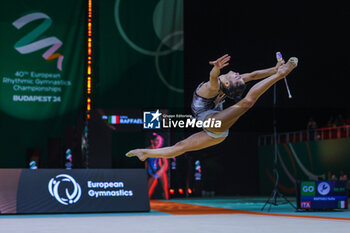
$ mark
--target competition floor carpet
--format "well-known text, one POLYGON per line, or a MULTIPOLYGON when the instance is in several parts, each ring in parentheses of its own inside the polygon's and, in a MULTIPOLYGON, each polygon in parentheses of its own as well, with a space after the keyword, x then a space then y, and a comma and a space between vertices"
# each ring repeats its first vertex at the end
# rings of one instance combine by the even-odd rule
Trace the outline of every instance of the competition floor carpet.
MULTIPOLYGON (((195 199, 174 199, 169 201, 151 200, 151 211, 147 213, 116 213, 94 214, 70 214, 48 215, 0 215, 0 233, 71 233, 88 233, 93 232, 110 233, 114 232, 143 233, 166 233, 189 232, 193 233, 206 232, 241 232, 245 233, 258 232, 266 232, 270 233, 279 232, 299 232, 316 233, 350 232, 350 210, 326 212, 297 212, 288 204, 280 204, 277 206, 271 206, 270 210, 261 211, 261 208, 264 204, 267 198, 239 197, 230 197, 225 198, 211 198, 205 199, 201 198, 195 199)), ((289 201, 296 202, 293 199, 289 201)))

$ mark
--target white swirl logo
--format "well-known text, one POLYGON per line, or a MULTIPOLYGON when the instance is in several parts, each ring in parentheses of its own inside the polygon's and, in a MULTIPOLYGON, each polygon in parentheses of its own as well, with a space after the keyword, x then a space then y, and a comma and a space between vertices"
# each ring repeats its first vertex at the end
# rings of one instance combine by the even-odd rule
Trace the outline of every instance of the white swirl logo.
POLYGON ((160 57, 163 56, 168 55, 176 51, 183 51, 184 47, 183 15, 183 0, 160 0, 156 6, 153 13, 153 28, 157 37, 161 40, 156 50, 150 50, 142 47, 130 39, 122 25, 120 14, 122 10, 120 6, 122 0, 116 0, 114 11, 115 22, 120 35, 127 44, 132 48, 143 55, 152 56, 155 58, 155 66, 158 76, 164 85, 171 90, 180 93, 184 92, 183 88, 176 87, 169 83, 165 76, 162 72, 160 66, 160 57), (163 51, 162 48, 168 48, 163 51))
POLYGON ((81 196, 81 189, 80 185, 76 182, 74 178, 66 174, 60 174, 50 180, 48 186, 49 193, 54 197, 55 197, 58 202, 64 205, 72 204, 77 202, 80 198, 81 196), (69 188, 65 188, 65 195, 64 197, 60 196, 59 190, 59 186, 64 182, 68 182, 72 184, 73 186, 73 191, 71 194, 68 189, 69 188))

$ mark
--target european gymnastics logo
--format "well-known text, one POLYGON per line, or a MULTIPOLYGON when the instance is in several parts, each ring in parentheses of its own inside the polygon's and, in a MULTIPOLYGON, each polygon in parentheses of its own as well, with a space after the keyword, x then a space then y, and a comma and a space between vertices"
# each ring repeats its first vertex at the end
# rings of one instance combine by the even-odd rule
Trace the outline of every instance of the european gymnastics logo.
POLYGON ((42 56, 45 60, 52 60, 57 58, 57 69, 62 70, 62 64, 64 56, 58 53, 55 53, 63 44, 58 38, 54 37, 49 37, 35 41, 37 39, 50 27, 52 23, 52 19, 47 15, 40 12, 28 14, 18 19, 12 23, 15 28, 20 29, 24 26, 31 22, 42 19, 44 20, 39 26, 29 33, 23 37, 16 43, 15 43, 14 47, 18 52, 22 54, 26 54, 34 52, 39 50, 43 48, 51 46, 42 56))
POLYGON ((50 180, 48 186, 49 193, 60 203, 64 205, 73 204, 77 202, 80 199, 81 195, 81 189, 80 185, 76 182, 74 178, 66 174, 60 174, 50 180), (59 192, 59 188, 62 183, 65 182, 69 182, 73 188, 73 192, 71 193, 70 194, 69 189, 65 186, 65 191, 63 195, 62 196, 62 192, 59 192))

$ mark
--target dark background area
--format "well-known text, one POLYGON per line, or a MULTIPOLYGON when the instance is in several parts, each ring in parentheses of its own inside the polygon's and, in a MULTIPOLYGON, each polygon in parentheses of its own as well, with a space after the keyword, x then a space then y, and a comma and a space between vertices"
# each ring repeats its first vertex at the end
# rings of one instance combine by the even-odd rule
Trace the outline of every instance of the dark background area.
MULTIPOLYGON (((214 60, 227 53, 231 55, 230 65, 224 69, 222 73, 232 70, 240 73, 244 73, 274 66, 276 62, 275 53, 280 50, 286 62, 289 57, 295 56, 299 58, 299 65, 288 77, 288 82, 293 98, 289 100, 284 81, 277 83, 277 98, 276 111, 278 132, 284 132, 305 129, 310 116, 314 117, 319 126, 325 126, 330 116, 341 114, 345 117, 349 117, 348 67, 350 66, 349 51, 349 34, 346 29, 349 21, 349 6, 338 2, 293 1, 185 1, 185 105, 189 113, 193 92, 199 83, 208 79, 211 68, 207 61, 214 60)), ((219 145, 202 151, 189 153, 183 157, 193 159, 200 158, 203 164, 210 164, 202 169, 209 179, 208 189, 213 189, 219 194, 258 194, 258 170, 257 137, 262 134, 271 134, 273 129, 273 87, 258 100, 254 108, 247 113, 231 128, 229 137, 219 145)), ((233 105, 232 101, 226 101, 225 106, 233 105)), ((255 83, 249 83, 249 88, 255 83)))

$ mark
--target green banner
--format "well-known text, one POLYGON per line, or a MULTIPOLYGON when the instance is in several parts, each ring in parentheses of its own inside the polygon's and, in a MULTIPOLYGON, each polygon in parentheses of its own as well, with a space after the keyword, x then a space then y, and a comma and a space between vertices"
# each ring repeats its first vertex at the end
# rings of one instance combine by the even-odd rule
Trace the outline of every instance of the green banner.
POLYGON ((79 0, 44 1, 40 0, 13 0, 1 5, 0 12, 0 32, 1 36, 0 51, 0 126, 1 130, 0 139, 0 167, 29 167, 26 163, 29 150, 35 149, 40 156, 40 167, 45 167, 49 138, 60 138, 63 144, 65 126, 76 124, 78 112, 82 106, 85 70, 84 66, 86 45, 85 41, 86 15, 86 1, 79 0))
POLYGON ((95 96, 95 106, 102 108, 168 108, 172 109, 182 108, 184 99, 183 94, 184 61, 183 40, 183 0, 105 0, 96 2, 98 6, 98 22, 94 29, 97 30, 96 45, 97 54, 95 53, 98 63, 96 67, 97 72, 93 88, 95 96))
MULTIPOLYGON (((328 179, 328 171, 333 171, 338 178, 341 170, 342 170, 349 174, 350 170, 350 138, 342 138, 340 139, 335 139, 315 141, 298 142, 282 144, 278 144, 277 163, 277 167, 279 175, 279 181, 278 186, 279 190, 287 194, 295 194, 295 180, 309 180, 328 179)), ((262 146, 259 146, 259 166, 260 190, 261 194, 269 194, 273 190, 273 186, 275 181, 273 171, 275 150, 273 145, 266 145, 262 146)))
POLYGON ((84 47, 84 0, 65 0, 56 2, 35 0, 31 1, 21 0, 7 1, 0 9, 0 32, 1 36, 0 51, 0 110, 11 116, 22 119, 45 119, 65 114, 68 110, 76 109, 81 102, 82 90, 82 82, 84 74, 83 67, 84 60, 82 56, 84 47))

